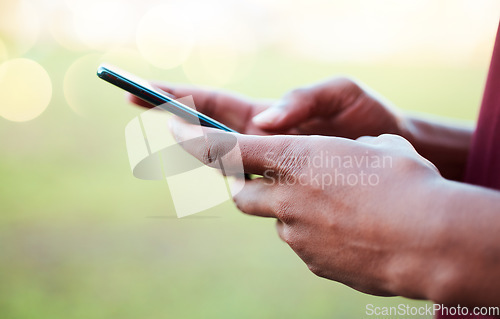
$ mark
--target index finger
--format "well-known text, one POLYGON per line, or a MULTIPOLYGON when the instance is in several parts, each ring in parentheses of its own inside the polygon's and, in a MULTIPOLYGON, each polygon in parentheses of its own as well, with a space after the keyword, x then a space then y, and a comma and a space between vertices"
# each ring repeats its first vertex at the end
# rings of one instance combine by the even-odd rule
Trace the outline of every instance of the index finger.
POLYGON ((204 135, 200 136, 199 127, 176 119, 170 121, 170 126, 175 138, 185 150, 206 165, 223 169, 225 174, 240 174, 245 173, 263 175, 286 175, 293 171, 293 165, 301 165, 300 159, 307 159, 307 143, 302 142, 303 136, 260 136, 231 133, 209 128, 203 128, 204 135), (296 157, 297 161, 289 160, 296 157))

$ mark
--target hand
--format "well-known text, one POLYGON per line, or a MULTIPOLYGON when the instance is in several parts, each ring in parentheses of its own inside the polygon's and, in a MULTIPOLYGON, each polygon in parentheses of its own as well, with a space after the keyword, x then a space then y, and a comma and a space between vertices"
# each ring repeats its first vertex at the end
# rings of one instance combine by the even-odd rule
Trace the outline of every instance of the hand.
POLYGON ((340 77, 302 88, 292 90, 272 106, 256 116, 252 121, 260 128, 270 132, 284 132, 288 134, 336 136, 355 139, 361 136, 376 136, 388 133, 404 136, 406 134, 405 119, 399 112, 388 103, 360 84, 348 78, 340 77))
MULTIPOLYGON (((383 135, 379 137, 363 137, 355 141, 342 138, 318 136, 256 136, 227 133, 212 129, 205 129, 206 137, 199 139, 196 128, 177 119, 172 121, 171 129, 176 138, 186 150, 207 165, 213 165, 237 143, 239 147, 245 172, 264 176, 245 183, 241 191, 233 196, 237 207, 246 214, 276 218, 279 236, 290 246, 315 274, 343 283, 363 292, 379 295, 399 295, 415 298, 426 298, 425 284, 430 280, 423 274, 432 274, 436 263, 430 262, 434 256, 438 228, 434 222, 440 218, 440 213, 429 209, 431 195, 444 180, 433 165, 418 154, 405 139, 394 135, 383 135)), ((224 161, 224 170, 230 170, 241 162, 233 156, 224 161)))
MULTIPOLYGON (((386 133, 404 135, 405 127, 403 117, 386 102, 377 97, 352 80, 345 78, 335 78, 325 82, 294 90, 288 93, 280 100, 276 102, 255 100, 245 97, 218 91, 208 90, 186 86, 158 85, 158 87, 176 97, 193 96, 197 110, 225 124, 241 133, 256 135, 282 134, 305 135, 322 135, 346 137, 353 139, 363 136, 376 136, 386 133)), ((139 105, 151 106, 137 98, 130 95, 131 101, 139 105)))

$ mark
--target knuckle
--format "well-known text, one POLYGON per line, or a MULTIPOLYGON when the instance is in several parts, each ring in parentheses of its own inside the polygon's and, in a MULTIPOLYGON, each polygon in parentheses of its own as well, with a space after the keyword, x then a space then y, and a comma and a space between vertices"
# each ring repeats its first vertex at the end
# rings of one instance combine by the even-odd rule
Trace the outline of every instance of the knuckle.
POLYGON ((293 227, 288 225, 283 222, 278 222, 278 232, 281 239, 298 255, 307 263, 311 259, 306 249, 307 243, 293 227))
POLYGON ((379 140, 390 140, 394 135, 389 134, 385 133, 380 135, 377 137, 379 140))
POLYGON ((406 154, 401 154, 395 159, 394 164, 396 170, 402 173, 416 172, 421 171, 422 168, 427 168, 427 167, 422 160, 421 162, 417 157, 408 155, 406 154))
POLYGON ((348 76, 343 75, 336 78, 336 81, 344 87, 348 89, 355 90, 361 90, 361 88, 357 80, 356 79, 349 76, 348 76))
POLYGON ((436 166, 423 157, 417 153, 412 144, 407 140, 400 136, 391 134, 382 134, 375 139, 375 143, 382 148, 387 146, 391 147, 397 146, 401 151, 396 155, 391 156, 394 160, 395 166, 402 171, 414 170, 418 168, 426 168, 430 167, 434 170, 436 166))
POLYGON ((291 213, 292 208, 292 204, 288 200, 284 200, 280 199, 275 201, 273 209, 277 218, 285 224, 289 224, 293 222, 292 211, 291 213))
POLYGON ((298 241, 291 228, 285 225, 284 226, 281 231, 280 236, 283 241, 292 248, 292 250, 296 252, 298 254, 300 254, 302 250, 301 246, 298 242, 298 241))
POLYGON ((212 91, 209 91, 203 107, 203 112, 207 115, 212 116, 215 112, 219 101, 220 95, 219 91, 214 90, 210 90, 212 91))
POLYGON ((290 231, 288 227, 286 227, 286 225, 282 223, 279 228, 278 230, 280 238, 286 243, 289 244, 292 240, 291 241, 290 231))
POLYGON ((297 108, 299 108, 305 112, 310 112, 315 106, 315 100, 314 91, 310 88, 306 88, 298 88, 294 89, 285 95, 285 99, 289 103, 293 105, 297 108))
POLYGON ((311 263, 308 263, 307 266, 310 271, 317 276, 322 277, 324 277, 325 273, 323 269, 315 264, 311 263))
POLYGON ((378 136, 379 141, 380 140, 387 141, 400 141, 405 139, 400 136, 392 134, 385 133, 378 136))
POLYGON ((413 148, 412 144, 409 141, 402 137, 398 135, 392 134, 386 134, 378 135, 377 139, 379 142, 393 145, 396 144, 402 146, 410 147, 413 148))
POLYGON ((389 134, 382 134, 380 135, 371 137, 370 139, 365 139, 364 142, 368 142, 374 145, 380 145, 384 146, 384 145, 393 143, 394 140, 391 138, 389 134))
POLYGON ((370 136, 364 135, 366 136, 361 136, 356 139, 356 141, 360 142, 369 143, 367 142, 372 142, 375 138, 376 137, 370 136))
POLYGON ((309 91, 308 89, 303 87, 299 87, 292 90, 288 93, 289 96, 293 98, 297 98, 300 99, 308 95, 309 91))
POLYGON ((309 154, 308 149, 301 145, 296 141, 284 140, 278 148, 280 150, 278 153, 278 158, 276 162, 276 166, 278 173, 287 176, 293 176, 301 170, 307 163, 309 154))
POLYGON ((235 195, 233 195, 233 202, 234 202, 237 209, 245 213, 245 203, 242 199, 241 195, 237 194, 235 195))
POLYGON ((331 107, 336 110, 341 110, 354 104, 358 99, 364 95, 364 91, 358 81, 350 77, 344 76, 338 76, 329 81, 329 86, 336 92, 334 96, 335 97, 331 97, 331 107))

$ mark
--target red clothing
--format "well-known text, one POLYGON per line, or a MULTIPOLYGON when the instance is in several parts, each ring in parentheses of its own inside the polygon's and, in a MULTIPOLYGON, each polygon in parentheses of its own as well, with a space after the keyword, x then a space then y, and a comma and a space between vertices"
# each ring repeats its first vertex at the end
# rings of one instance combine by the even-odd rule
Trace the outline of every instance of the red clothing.
MULTIPOLYGON (((499 26, 487 80, 476 130, 474 134, 469 156, 465 178, 465 182, 500 190, 500 26, 499 26)), ((450 316, 438 315, 437 318, 445 319, 448 318, 462 319, 473 318, 481 319, 492 318, 499 318, 488 316, 450 316)), ((473 312, 471 308, 469 312, 473 312)))
POLYGON ((485 89, 480 113, 469 156, 465 182, 488 187, 500 190, 500 26, 499 26, 489 72, 485 89))

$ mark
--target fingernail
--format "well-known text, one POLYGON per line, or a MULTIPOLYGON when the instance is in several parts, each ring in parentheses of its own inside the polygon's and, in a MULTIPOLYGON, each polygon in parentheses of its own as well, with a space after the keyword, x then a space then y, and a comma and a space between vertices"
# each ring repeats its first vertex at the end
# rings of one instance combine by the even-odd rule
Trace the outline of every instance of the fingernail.
POLYGON ((268 125, 272 124, 277 121, 282 114, 283 114, 283 110, 278 106, 273 106, 268 109, 262 112, 255 116, 252 120, 256 125, 268 125))

